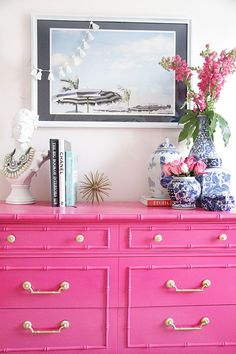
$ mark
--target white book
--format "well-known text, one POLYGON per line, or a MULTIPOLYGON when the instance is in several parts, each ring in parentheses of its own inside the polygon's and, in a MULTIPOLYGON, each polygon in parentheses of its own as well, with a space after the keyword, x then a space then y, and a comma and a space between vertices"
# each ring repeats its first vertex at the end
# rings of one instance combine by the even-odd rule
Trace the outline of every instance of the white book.
POLYGON ((65 204, 66 199, 65 186, 65 151, 69 151, 71 150, 71 146, 70 142, 69 142, 64 139, 59 139, 58 149, 59 161, 59 206, 61 207, 65 207, 66 203, 65 204))

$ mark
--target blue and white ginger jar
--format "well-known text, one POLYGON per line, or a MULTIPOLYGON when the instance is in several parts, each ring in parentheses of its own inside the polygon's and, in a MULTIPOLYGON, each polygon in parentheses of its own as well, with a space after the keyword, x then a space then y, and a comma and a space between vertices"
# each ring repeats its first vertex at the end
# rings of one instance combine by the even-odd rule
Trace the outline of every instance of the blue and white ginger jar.
POLYGON ((179 209, 195 209, 196 207, 196 202, 201 192, 201 188, 200 183, 194 178, 196 177, 181 177, 175 176, 177 177, 173 177, 171 181, 168 185, 168 190, 170 198, 172 201, 172 208, 179 209))
POLYGON ((151 155, 148 162, 148 180, 149 192, 150 196, 161 199, 169 199, 169 195, 167 189, 167 184, 171 181, 172 177, 166 177, 162 171, 162 167, 165 163, 174 161, 179 158, 179 153, 176 149, 174 145, 170 143, 168 138, 166 137, 164 142, 159 145, 158 147, 151 155))

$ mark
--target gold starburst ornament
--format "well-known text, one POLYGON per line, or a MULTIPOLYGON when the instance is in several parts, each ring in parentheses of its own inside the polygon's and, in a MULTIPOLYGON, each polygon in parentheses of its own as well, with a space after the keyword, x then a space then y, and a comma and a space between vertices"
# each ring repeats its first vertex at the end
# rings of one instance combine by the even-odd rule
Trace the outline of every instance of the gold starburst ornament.
POLYGON ((87 175, 85 173, 84 178, 84 179, 81 183, 80 191, 82 198, 93 203, 96 202, 100 203, 100 202, 104 201, 104 197, 109 195, 108 190, 111 190, 111 184, 108 178, 104 174, 104 173, 99 174, 98 170, 95 173, 91 172, 87 175))

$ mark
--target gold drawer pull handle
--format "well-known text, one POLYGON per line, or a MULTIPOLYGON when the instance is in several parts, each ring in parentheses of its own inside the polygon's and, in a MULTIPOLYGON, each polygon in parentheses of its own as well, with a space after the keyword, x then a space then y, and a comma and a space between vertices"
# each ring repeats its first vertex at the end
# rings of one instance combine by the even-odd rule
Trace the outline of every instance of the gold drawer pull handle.
POLYGON ((60 294, 62 290, 68 290, 69 288, 69 283, 65 281, 61 283, 59 289, 57 290, 47 291, 33 290, 31 283, 29 281, 25 281, 22 285, 23 289, 31 292, 31 294, 43 294, 41 295, 50 294, 60 294))
POLYGON ((205 288, 206 288, 210 287, 211 283, 211 281, 207 279, 205 280, 203 280, 201 284, 202 285, 201 288, 185 289, 178 289, 178 287, 176 285, 174 280, 168 280, 166 283, 166 287, 170 289, 170 288, 174 288, 176 291, 177 292, 203 292, 205 288))
POLYGON ((60 323, 60 327, 58 329, 52 330, 37 330, 33 329, 32 324, 30 321, 25 321, 23 324, 23 328, 32 332, 30 333, 37 334, 56 334, 60 333, 63 329, 65 329, 69 327, 69 322, 65 320, 60 323))
POLYGON ((174 320, 171 318, 167 318, 165 321, 165 325, 168 327, 172 327, 174 330, 179 331, 186 331, 197 330, 201 330, 202 328, 210 323, 210 321, 208 317, 205 317, 200 320, 200 324, 196 326, 192 327, 176 327, 175 323, 174 325, 174 320))
POLYGON ((226 241, 228 237, 227 236, 226 234, 222 234, 218 237, 220 241, 226 241))
POLYGON ((163 240, 163 236, 160 234, 158 234, 154 236, 154 241, 158 243, 162 241, 163 240))
POLYGON ((76 241, 76 242, 80 243, 84 242, 85 237, 81 234, 80 234, 78 235, 77 235, 75 239, 76 241))
POLYGON ((11 234, 7 236, 7 241, 10 243, 14 243, 16 239, 16 237, 12 234, 11 234))

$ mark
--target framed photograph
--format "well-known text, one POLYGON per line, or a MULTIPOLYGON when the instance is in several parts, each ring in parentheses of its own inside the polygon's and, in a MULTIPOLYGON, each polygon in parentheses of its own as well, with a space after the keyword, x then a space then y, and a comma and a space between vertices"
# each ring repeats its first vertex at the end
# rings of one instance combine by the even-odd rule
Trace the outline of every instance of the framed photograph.
POLYGON ((39 114, 40 126, 121 127, 176 127, 183 112, 183 106, 186 96, 186 89, 182 83, 176 83, 174 73, 164 70, 159 63, 162 57, 179 55, 189 62, 189 40, 190 24, 188 20, 115 19, 89 18, 76 19, 72 18, 51 18, 33 16, 32 24, 32 109, 39 114))

